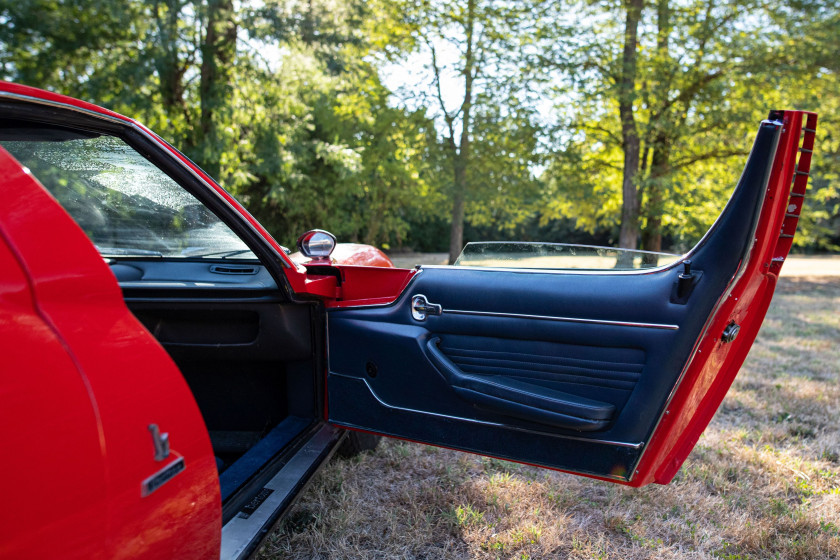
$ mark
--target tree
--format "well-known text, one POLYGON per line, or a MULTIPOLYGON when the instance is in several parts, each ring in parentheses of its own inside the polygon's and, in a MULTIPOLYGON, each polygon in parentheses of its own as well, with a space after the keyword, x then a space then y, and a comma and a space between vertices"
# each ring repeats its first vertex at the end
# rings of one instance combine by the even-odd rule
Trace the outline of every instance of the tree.
POLYGON ((0 58, 3 77, 81 97, 138 118, 163 135, 247 203, 284 243, 290 244, 305 228, 330 227, 345 240, 363 240, 380 244, 399 243, 406 233, 406 216, 419 211, 436 192, 425 181, 428 166, 421 158, 431 129, 423 115, 391 107, 374 68, 365 60, 372 35, 366 19, 374 17, 362 1, 311 0, 303 5, 271 0, 255 5, 238 5, 230 0, 132 0, 124 3, 38 0, 29 3, 0 3, 0 13, 6 24, 0 32, 0 58))
MULTIPOLYGON (((528 87, 535 87, 536 80, 528 84, 529 78, 533 78, 531 61, 539 46, 534 43, 536 30, 550 17, 536 1, 468 0, 464 3, 441 0, 421 0, 400 5, 397 12, 405 15, 404 20, 393 27, 396 38, 390 45, 390 56, 405 63, 418 64, 425 70, 410 87, 415 89, 403 98, 416 107, 427 106, 438 124, 439 134, 449 168, 450 220, 449 262, 454 262, 463 247, 464 220, 475 181, 493 181, 488 175, 479 180, 482 171, 476 167, 474 153, 484 138, 476 134, 476 115, 502 115, 502 120, 522 117, 521 107, 530 103, 528 87)), ((487 190, 508 191, 509 186, 497 181, 487 190)), ((521 146, 515 150, 531 162, 535 154, 525 154, 521 146)))
POLYGON ((258 127, 253 142, 243 146, 243 162, 251 173, 237 189, 251 210, 278 237, 288 244, 305 230, 317 227, 328 229, 344 241, 359 241, 387 247, 402 244, 411 216, 430 212, 440 201, 433 174, 434 154, 427 154, 426 147, 435 144, 433 127, 421 112, 409 113, 388 105, 388 93, 379 82, 373 69, 358 68, 347 74, 331 76, 304 51, 286 58, 277 72, 285 78, 259 102, 251 107, 266 115, 252 125, 258 127), (298 103, 289 106, 288 99, 297 99, 298 103))
MULTIPOLYGON (((603 206, 590 212, 604 220, 619 223, 619 247, 634 249, 661 250, 664 229, 669 226, 672 237, 685 240, 708 228, 717 212, 705 210, 713 202, 727 199, 726 188, 734 182, 735 172, 721 176, 721 161, 740 171, 740 165, 734 162, 748 153, 749 134, 758 113, 766 111, 760 101, 768 71, 773 37, 760 31, 767 24, 760 5, 749 0, 692 0, 688 2, 661 0, 646 6, 639 0, 627 0, 622 6, 623 35, 618 33, 616 12, 602 12, 600 6, 579 5, 581 35, 575 35, 573 48, 565 50, 567 58, 553 64, 571 76, 572 115, 568 123, 580 133, 567 136, 564 148, 584 166, 614 169, 619 158, 621 162, 620 216, 604 214, 603 206), (700 208, 697 216, 679 223, 690 196, 695 198, 700 208)), ((569 206, 562 203, 548 204, 547 218, 568 214, 569 206)), ((564 197, 559 176, 552 178, 548 195, 564 197)), ((568 166, 558 161, 551 174, 568 166)), ((606 192, 591 185, 587 192, 606 192)), ((603 205, 589 197, 589 203, 603 205)))
POLYGON ((409 224, 420 224, 429 235, 449 236, 450 260, 472 234, 510 239, 547 232, 567 239, 572 225, 628 248, 686 250, 716 218, 748 151, 755 123, 773 106, 817 109, 822 115, 809 197, 796 242, 822 249, 838 248, 840 149, 832 131, 840 97, 836 43, 840 18, 835 0, 792 0, 778 5, 744 0, 628 0, 613 2, 526 0, 331 0, 236 2, 229 0, 29 0, 0 2, 0 77, 80 97, 140 119, 176 145, 230 189, 287 245, 308 227, 328 227, 343 239, 398 246, 420 235, 408 232, 409 224))
POLYGON ((619 247, 635 249, 637 244, 639 210, 638 191, 636 183, 640 159, 640 140, 637 128, 634 104, 636 96, 638 27, 644 5, 644 0, 624 0, 625 19, 624 38, 620 68, 615 79, 616 85, 619 117, 621 124, 622 149, 624 156, 622 178, 622 215, 619 242, 619 247))
POLYGON ((24 2, 0 0, 0 59, 0 76, 38 87, 55 87, 58 83, 65 84, 61 89, 80 97, 90 93, 86 86, 96 69, 122 59, 124 54, 121 48, 109 49, 113 45, 122 45, 134 39, 143 28, 138 5, 134 3, 126 4, 104 0, 31 0, 24 2))
POLYGON ((199 131, 203 148, 201 160, 206 170, 213 176, 220 176, 221 166, 219 160, 225 149, 224 129, 231 125, 230 100, 233 95, 233 67, 237 50, 237 23, 232 0, 207 0, 207 4, 203 6, 205 24, 201 47, 200 84, 200 116, 199 131))
POLYGON ((811 0, 806 2, 794 1, 771 7, 770 16, 775 25, 785 31, 778 41, 780 54, 779 75, 774 88, 780 105, 819 112, 818 131, 806 198, 794 243, 797 248, 809 251, 840 251, 840 136, 836 132, 840 123, 840 58, 836 39, 840 33, 840 8, 834 0, 811 0))
POLYGON ((258 217, 270 225, 274 234, 290 242, 306 229, 316 227, 327 228, 344 241, 362 241, 388 247, 401 244, 405 236, 409 217, 429 210, 433 200, 439 200, 436 182, 429 179, 435 158, 429 156, 429 142, 434 142, 434 130, 422 112, 399 109, 389 105, 389 96, 368 56, 377 35, 370 27, 380 16, 381 5, 325 0, 307 2, 304 12, 288 11, 288 4, 270 2, 246 19, 262 42, 277 36, 287 53, 262 81, 273 82, 256 105, 272 116, 261 120, 259 140, 249 147, 255 157, 242 156, 253 176, 237 187, 258 217))

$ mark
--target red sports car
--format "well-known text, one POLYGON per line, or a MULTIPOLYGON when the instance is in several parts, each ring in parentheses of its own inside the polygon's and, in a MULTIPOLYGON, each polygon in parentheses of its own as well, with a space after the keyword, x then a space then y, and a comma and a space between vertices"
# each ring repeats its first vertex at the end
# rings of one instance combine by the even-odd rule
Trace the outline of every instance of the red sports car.
POLYGON ((298 257, 292 258, 228 193, 170 145, 133 120, 78 100, 14 84, 0 82, 0 177, 5 201, 0 207, 0 346, 5 363, 0 381, 4 489, 0 557, 156 558, 245 557, 252 553, 313 473, 343 441, 350 452, 371 444, 381 434, 534 464, 634 486, 670 482, 714 414, 756 336, 792 242, 805 191, 817 118, 811 113, 775 110, 761 124, 741 179, 718 220, 701 241, 685 255, 643 258, 635 252, 545 244, 469 244, 457 266, 392 267, 386 257, 369 246, 337 246, 332 235, 315 229, 301 236, 298 257))

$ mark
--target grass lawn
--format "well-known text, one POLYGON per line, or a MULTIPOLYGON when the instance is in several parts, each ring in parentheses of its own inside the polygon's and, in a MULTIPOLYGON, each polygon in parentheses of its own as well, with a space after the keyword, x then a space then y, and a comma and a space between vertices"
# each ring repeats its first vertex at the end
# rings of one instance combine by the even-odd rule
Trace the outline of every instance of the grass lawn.
POLYGON ((503 461, 387 439, 375 451, 351 460, 336 460, 326 466, 261 551, 261 558, 613 558, 617 559, 754 558, 840 559, 840 277, 789 276, 782 279, 756 343, 721 408, 671 485, 633 489, 503 461))

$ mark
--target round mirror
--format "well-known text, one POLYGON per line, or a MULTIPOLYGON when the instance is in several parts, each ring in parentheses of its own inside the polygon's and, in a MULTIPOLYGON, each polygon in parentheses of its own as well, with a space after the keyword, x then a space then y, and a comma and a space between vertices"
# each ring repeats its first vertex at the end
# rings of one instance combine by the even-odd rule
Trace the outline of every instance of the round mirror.
POLYGON ((311 230, 305 233, 298 239, 297 244, 299 250, 305 256, 314 259, 328 258, 337 244, 335 236, 325 230, 315 230, 311 230))

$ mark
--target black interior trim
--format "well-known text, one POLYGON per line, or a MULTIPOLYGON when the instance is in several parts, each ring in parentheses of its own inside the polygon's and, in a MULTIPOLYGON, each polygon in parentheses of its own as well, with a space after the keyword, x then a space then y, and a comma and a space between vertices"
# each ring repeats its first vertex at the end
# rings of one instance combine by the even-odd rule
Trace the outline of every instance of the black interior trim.
POLYGON ((263 468, 275 455, 279 453, 312 423, 314 419, 307 419, 291 416, 283 420, 246 452, 219 476, 222 501, 226 501, 236 492, 253 476, 263 468))

